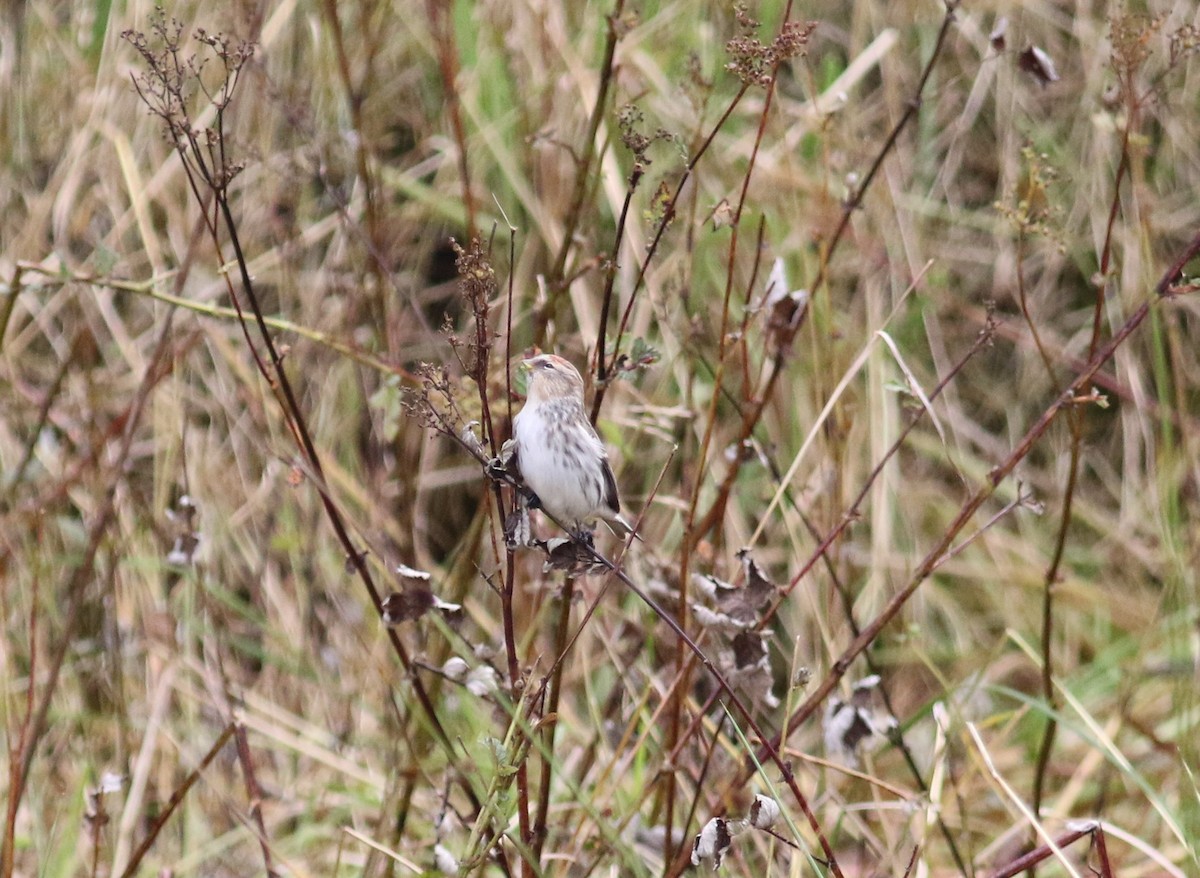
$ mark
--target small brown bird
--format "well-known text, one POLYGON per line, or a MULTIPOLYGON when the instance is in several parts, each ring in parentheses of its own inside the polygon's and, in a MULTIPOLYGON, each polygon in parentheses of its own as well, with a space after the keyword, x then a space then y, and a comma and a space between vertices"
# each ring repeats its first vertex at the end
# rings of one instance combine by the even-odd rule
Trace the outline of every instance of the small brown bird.
POLYGON ((617 486, 604 444, 589 421, 584 406, 584 382, 575 367, 557 355, 545 354, 526 359, 522 365, 530 372, 526 403, 513 422, 516 465, 525 483, 537 496, 543 509, 577 535, 584 533, 587 521, 599 517, 625 533, 633 529, 620 514, 617 486))

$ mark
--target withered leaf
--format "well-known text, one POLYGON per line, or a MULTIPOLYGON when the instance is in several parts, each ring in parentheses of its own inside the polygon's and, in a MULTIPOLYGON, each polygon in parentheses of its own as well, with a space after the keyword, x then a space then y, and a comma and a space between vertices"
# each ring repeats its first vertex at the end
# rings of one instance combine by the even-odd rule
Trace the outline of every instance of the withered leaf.
POLYGON ((714 871, 719 868, 725 855, 732 844, 732 839, 726 819, 714 816, 694 839, 691 861, 694 866, 703 863, 709 863, 714 871))
POLYGON ((1053 61, 1045 51, 1035 46, 1030 46, 1021 52, 1018 59, 1018 65, 1021 70, 1030 74, 1043 87, 1060 79, 1053 61))
POLYGON ((768 829, 781 817, 781 808, 774 799, 757 793, 752 804, 747 818, 750 825, 759 829, 768 829))
MULTIPOLYGON (((393 592, 383 599, 383 620, 386 625, 392 626, 418 619, 432 609, 438 610, 450 625, 455 626, 461 621, 462 613, 461 605, 441 600, 431 589, 422 584, 407 586, 398 592, 393 592)), ((426 582, 431 574, 402 566, 396 569, 404 577, 417 582, 426 582)))
POLYGON ((744 590, 747 602, 756 609, 762 608, 774 598, 778 591, 778 587, 764 572, 752 556, 749 548, 743 548, 737 552, 737 557, 742 561, 745 578, 744 590))
POLYGON ((823 729, 827 753, 850 765, 857 765, 859 752, 862 747, 873 747, 888 737, 899 723, 881 707, 873 704, 880 679, 877 675, 871 675, 854 684, 849 702, 838 698, 832 698, 827 707, 823 722, 823 729))
POLYGON ((996 52, 1002 52, 1006 47, 1006 33, 1008 25, 1008 21, 1007 17, 1002 16, 996 22, 992 31, 989 36, 989 40, 992 47, 996 52))
POLYGON ((566 571, 570 577, 603 572, 607 570, 606 566, 598 561, 592 551, 578 540, 560 537, 546 541, 543 545, 547 553, 547 559, 543 565, 543 573, 558 570, 566 571))
POLYGON ((433 606, 433 595, 430 589, 413 588, 389 594, 383 601, 383 620, 386 625, 393 626, 408 621, 418 619, 433 606))
POLYGON ((736 668, 741 669, 756 666, 766 658, 767 652, 765 637, 762 633, 750 631, 743 631, 734 636, 732 643, 736 668))
POLYGON ((506 547, 510 549, 522 548, 531 544, 531 529, 528 510, 524 503, 520 503, 505 517, 504 528, 506 547))

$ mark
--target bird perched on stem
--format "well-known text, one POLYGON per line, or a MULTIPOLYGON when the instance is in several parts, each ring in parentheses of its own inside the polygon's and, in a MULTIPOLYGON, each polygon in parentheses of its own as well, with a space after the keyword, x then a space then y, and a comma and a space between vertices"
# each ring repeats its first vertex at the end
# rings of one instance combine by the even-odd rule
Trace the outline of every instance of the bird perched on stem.
POLYGON ((581 375, 571 363, 556 355, 544 354, 525 360, 522 365, 529 371, 526 403, 513 422, 516 465, 524 482, 536 495, 542 509, 578 536, 587 534, 586 522, 595 518, 603 519, 621 533, 631 532, 632 528, 620 514, 617 486, 605 447, 589 420, 584 407, 584 385, 581 375))

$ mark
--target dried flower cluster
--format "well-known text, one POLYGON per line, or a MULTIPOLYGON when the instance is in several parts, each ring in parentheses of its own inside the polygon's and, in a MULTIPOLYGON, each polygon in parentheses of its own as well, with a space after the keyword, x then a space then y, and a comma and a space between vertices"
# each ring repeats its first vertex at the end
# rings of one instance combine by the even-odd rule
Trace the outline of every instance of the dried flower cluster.
POLYGON ((769 86, 777 66, 785 60, 801 55, 806 51, 809 40, 816 27, 816 22, 785 21, 777 37, 769 44, 764 44, 754 35, 761 23, 750 17, 745 7, 740 5, 734 10, 741 35, 727 41, 726 50, 732 59, 725 67, 746 85, 769 86))

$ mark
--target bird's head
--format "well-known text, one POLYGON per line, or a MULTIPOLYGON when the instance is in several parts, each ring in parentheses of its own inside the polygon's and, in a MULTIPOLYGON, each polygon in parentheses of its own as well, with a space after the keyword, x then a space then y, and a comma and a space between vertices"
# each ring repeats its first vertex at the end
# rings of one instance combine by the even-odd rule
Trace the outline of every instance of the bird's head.
POLYGON ((544 354, 525 359, 521 365, 529 374, 527 393, 527 401, 534 404, 566 398, 574 398, 582 401, 584 385, 581 375, 571 363, 561 357, 551 354, 544 354))

